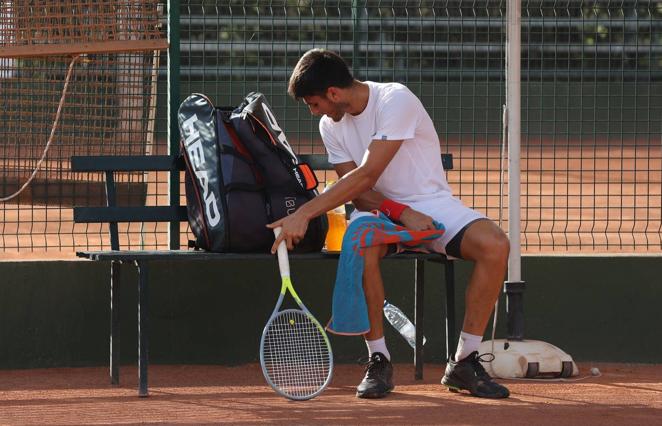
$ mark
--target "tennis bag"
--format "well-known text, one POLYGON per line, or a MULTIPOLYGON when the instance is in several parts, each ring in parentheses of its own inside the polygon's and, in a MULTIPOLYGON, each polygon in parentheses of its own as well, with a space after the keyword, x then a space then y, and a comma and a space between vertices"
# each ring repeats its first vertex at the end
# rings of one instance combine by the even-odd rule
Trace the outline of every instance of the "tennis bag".
MULTIPOLYGON (((189 224, 196 238, 195 247, 214 252, 269 252, 274 240, 273 231, 265 226, 294 212, 303 204, 317 195, 317 179, 309 166, 298 161, 264 96, 259 93, 249 93, 238 108, 214 107, 209 98, 200 94, 192 94, 181 104, 178 113, 182 152, 186 163, 185 182, 189 224)), ((307 233, 293 251, 298 253, 320 251, 323 246, 328 226, 326 216, 323 215, 310 221, 307 233)))

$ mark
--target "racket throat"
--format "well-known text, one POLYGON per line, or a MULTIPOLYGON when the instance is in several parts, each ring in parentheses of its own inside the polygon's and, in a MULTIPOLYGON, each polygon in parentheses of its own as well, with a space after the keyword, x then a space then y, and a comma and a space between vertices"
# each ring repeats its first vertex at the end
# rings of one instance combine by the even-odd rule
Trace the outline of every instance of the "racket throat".
POLYGON ((292 282, 289 276, 283 276, 282 279, 281 296, 279 297, 283 297, 286 292, 288 291, 300 307, 302 304, 301 300, 298 295, 294 289, 292 282))

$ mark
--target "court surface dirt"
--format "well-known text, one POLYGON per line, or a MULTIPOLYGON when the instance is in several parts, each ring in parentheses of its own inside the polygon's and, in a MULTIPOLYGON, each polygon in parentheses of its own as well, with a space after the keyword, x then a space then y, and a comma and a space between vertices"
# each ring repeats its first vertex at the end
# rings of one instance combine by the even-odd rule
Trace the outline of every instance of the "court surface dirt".
POLYGON ((413 366, 409 364, 395 365, 396 390, 383 400, 360 400, 355 397, 355 388, 364 373, 360 365, 338 365, 331 385, 322 395, 310 401, 289 401, 275 394, 265 383, 259 365, 253 364, 233 367, 217 366, 151 366, 149 370, 150 397, 137 398, 137 369, 130 366, 122 367, 120 386, 110 386, 107 367, 67 368, 0 371, 0 424, 123 424, 146 423, 187 424, 359 424, 397 425, 402 424, 553 425, 645 425, 662 424, 662 365, 580 363, 580 381, 501 381, 512 390, 508 400, 486 400, 449 392, 439 384, 444 365, 425 365, 425 379, 418 381, 413 380, 413 366), (597 377, 587 377, 591 367, 598 367, 603 375, 597 377))

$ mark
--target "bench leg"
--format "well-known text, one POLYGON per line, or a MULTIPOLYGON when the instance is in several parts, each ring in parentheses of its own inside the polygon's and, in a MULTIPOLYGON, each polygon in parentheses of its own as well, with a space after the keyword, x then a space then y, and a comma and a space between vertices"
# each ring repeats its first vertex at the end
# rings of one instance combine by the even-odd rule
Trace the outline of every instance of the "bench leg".
POLYGON ((424 311, 424 260, 414 259, 415 271, 415 328, 416 336, 414 361, 415 365, 415 380, 421 380, 423 377, 423 361, 424 311))
POLYGON ((120 262, 111 261, 110 303, 111 318, 110 319, 110 381, 112 385, 119 385, 120 330, 119 326, 120 320, 120 311, 119 307, 120 299, 120 262))
POLYGON ((148 314, 148 271, 147 262, 141 261, 136 261, 137 265, 139 277, 138 298, 138 352, 139 356, 138 365, 139 393, 140 398, 148 396, 148 314))
POLYGON ((454 263, 452 260, 448 260, 445 265, 446 302, 445 300, 446 314, 446 359, 448 360, 455 353, 457 341, 456 335, 455 314, 455 300, 454 277, 455 279, 454 270, 454 263))

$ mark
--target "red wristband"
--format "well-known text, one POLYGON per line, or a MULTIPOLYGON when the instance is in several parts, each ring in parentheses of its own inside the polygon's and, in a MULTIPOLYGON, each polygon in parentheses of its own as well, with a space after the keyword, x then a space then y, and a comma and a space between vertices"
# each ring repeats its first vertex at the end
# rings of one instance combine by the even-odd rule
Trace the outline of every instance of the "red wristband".
POLYGON ((384 199, 384 201, 380 204, 379 209, 382 213, 386 214, 390 219, 395 220, 399 220, 402 213, 408 206, 394 201, 389 199, 384 199))

